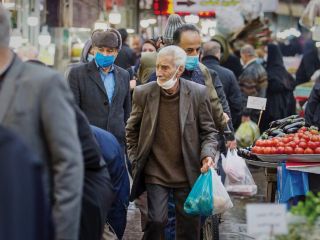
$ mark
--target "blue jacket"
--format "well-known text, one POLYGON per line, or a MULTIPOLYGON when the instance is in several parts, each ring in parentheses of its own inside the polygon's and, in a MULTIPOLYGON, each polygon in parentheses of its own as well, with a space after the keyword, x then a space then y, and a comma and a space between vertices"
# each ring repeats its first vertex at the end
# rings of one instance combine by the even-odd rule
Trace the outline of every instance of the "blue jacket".
POLYGON ((123 206, 127 207, 129 202, 130 184, 122 147, 120 145, 115 137, 110 133, 104 130, 94 126, 91 126, 91 128, 100 148, 101 152, 106 163, 111 177, 113 188, 114 188, 115 198, 114 202, 112 206, 116 206, 119 201, 121 202, 123 206))

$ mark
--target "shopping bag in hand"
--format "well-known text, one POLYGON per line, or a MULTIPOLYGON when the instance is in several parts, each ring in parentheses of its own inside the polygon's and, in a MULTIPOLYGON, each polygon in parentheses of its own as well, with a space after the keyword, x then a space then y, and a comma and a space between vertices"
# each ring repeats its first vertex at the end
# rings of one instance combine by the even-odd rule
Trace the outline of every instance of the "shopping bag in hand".
POLYGON ((242 181, 245 177, 245 171, 246 165, 242 158, 238 156, 236 150, 232 150, 228 149, 228 151, 226 157, 222 154, 221 156, 222 160, 222 166, 224 171, 226 175, 228 175, 230 181, 233 182, 237 182, 242 181))
POLYGON ((212 167, 210 170, 212 173, 212 177, 213 197, 213 210, 212 214, 219 214, 223 213, 227 210, 233 207, 233 205, 229 195, 226 190, 222 182, 221 183, 221 178, 212 167))
POLYGON ((249 169, 248 168, 243 158, 239 157, 236 160, 234 164, 240 166, 244 166, 242 171, 244 171, 244 177, 239 178, 232 175, 231 176, 226 173, 225 186, 227 191, 233 193, 245 196, 252 196, 256 194, 257 192, 257 186, 254 181, 249 169))
POLYGON ((199 176, 189 194, 184 204, 184 211, 188 214, 195 215, 208 216, 212 215, 213 209, 213 201, 212 188, 213 190, 212 181, 212 171, 210 170, 206 173, 204 173, 199 176))

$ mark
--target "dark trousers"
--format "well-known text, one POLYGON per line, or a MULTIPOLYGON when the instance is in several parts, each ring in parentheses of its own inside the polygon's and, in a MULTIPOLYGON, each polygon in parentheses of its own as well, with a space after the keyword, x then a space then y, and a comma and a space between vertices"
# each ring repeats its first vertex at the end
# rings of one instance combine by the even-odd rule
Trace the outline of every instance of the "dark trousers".
POLYGON ((146 184, 147 193, 148 197, 148 220, 146 229, 142 240, 164 240, 164 232, 168 219, 168 200, 170 191, 172 191, 173 196, 175 205, 176 223, 175 230, 176 228, 176 240, 196 240, 200 239, 200 216, 192 216, 185 213, 183 207, 185 201, 190 191, 190 188, 174 188, 172 189, 158 185, 154 184, 146 184))

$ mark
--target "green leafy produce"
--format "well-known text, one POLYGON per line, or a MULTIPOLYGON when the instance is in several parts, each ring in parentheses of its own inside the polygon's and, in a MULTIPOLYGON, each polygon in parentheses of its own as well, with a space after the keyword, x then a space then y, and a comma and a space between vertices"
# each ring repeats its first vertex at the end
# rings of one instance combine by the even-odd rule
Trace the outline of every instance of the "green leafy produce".
POLYGON ((320 193, 319 193, 316 195, 311 192, 308 192, 306 198, 304 202, 302 201, 301 201, 295 206, 291 208, 290 212, 295 215, 298 215, 306 217, 308 224, 313 225, 320 215, 320 193))

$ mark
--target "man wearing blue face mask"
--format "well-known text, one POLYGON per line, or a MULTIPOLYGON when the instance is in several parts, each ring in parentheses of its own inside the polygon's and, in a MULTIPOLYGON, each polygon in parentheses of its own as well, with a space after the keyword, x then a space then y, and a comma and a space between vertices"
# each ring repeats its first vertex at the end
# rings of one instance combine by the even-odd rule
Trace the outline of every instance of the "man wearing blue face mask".
POLYGON ((92 51, 94 55, 94 60, 76 67, 72 68, 68 76, 69 83, 77 104, 87 117, 91 125, 96 126, 112 133, 117 139, 123 148, 125 148, 125 125, 131 110, 130 87, 129 82, 130 80, 129 73, 125 70, 115 65, 114 62, 122 45, 121 36, 117 30, 113 29, 99 30, 94 31, 91 37, 92 45, 92 51))
MULTIPOLYGON (((176 30, 173 36, 173 44, 182 48, 186 52, 187 56, 185 70, 182 76, 184 78, 208 87, 212 109, 214 121, 222 136, 224 133, 227 123, 232 133, 225 134, 227 140, 227 147, 233 149, 237 146, 234 138, 232 122, 228 120, 230 120, 231 115, 229 106, 225 96, 222 84, 216 72, 208 68, 199 62, 199 57, 201 46, 201 37, 199 29, 195 25, 189 24, 184 24, 176 30)), ((223 141, 221 137, 220 145, 223 147, 223 141)))

